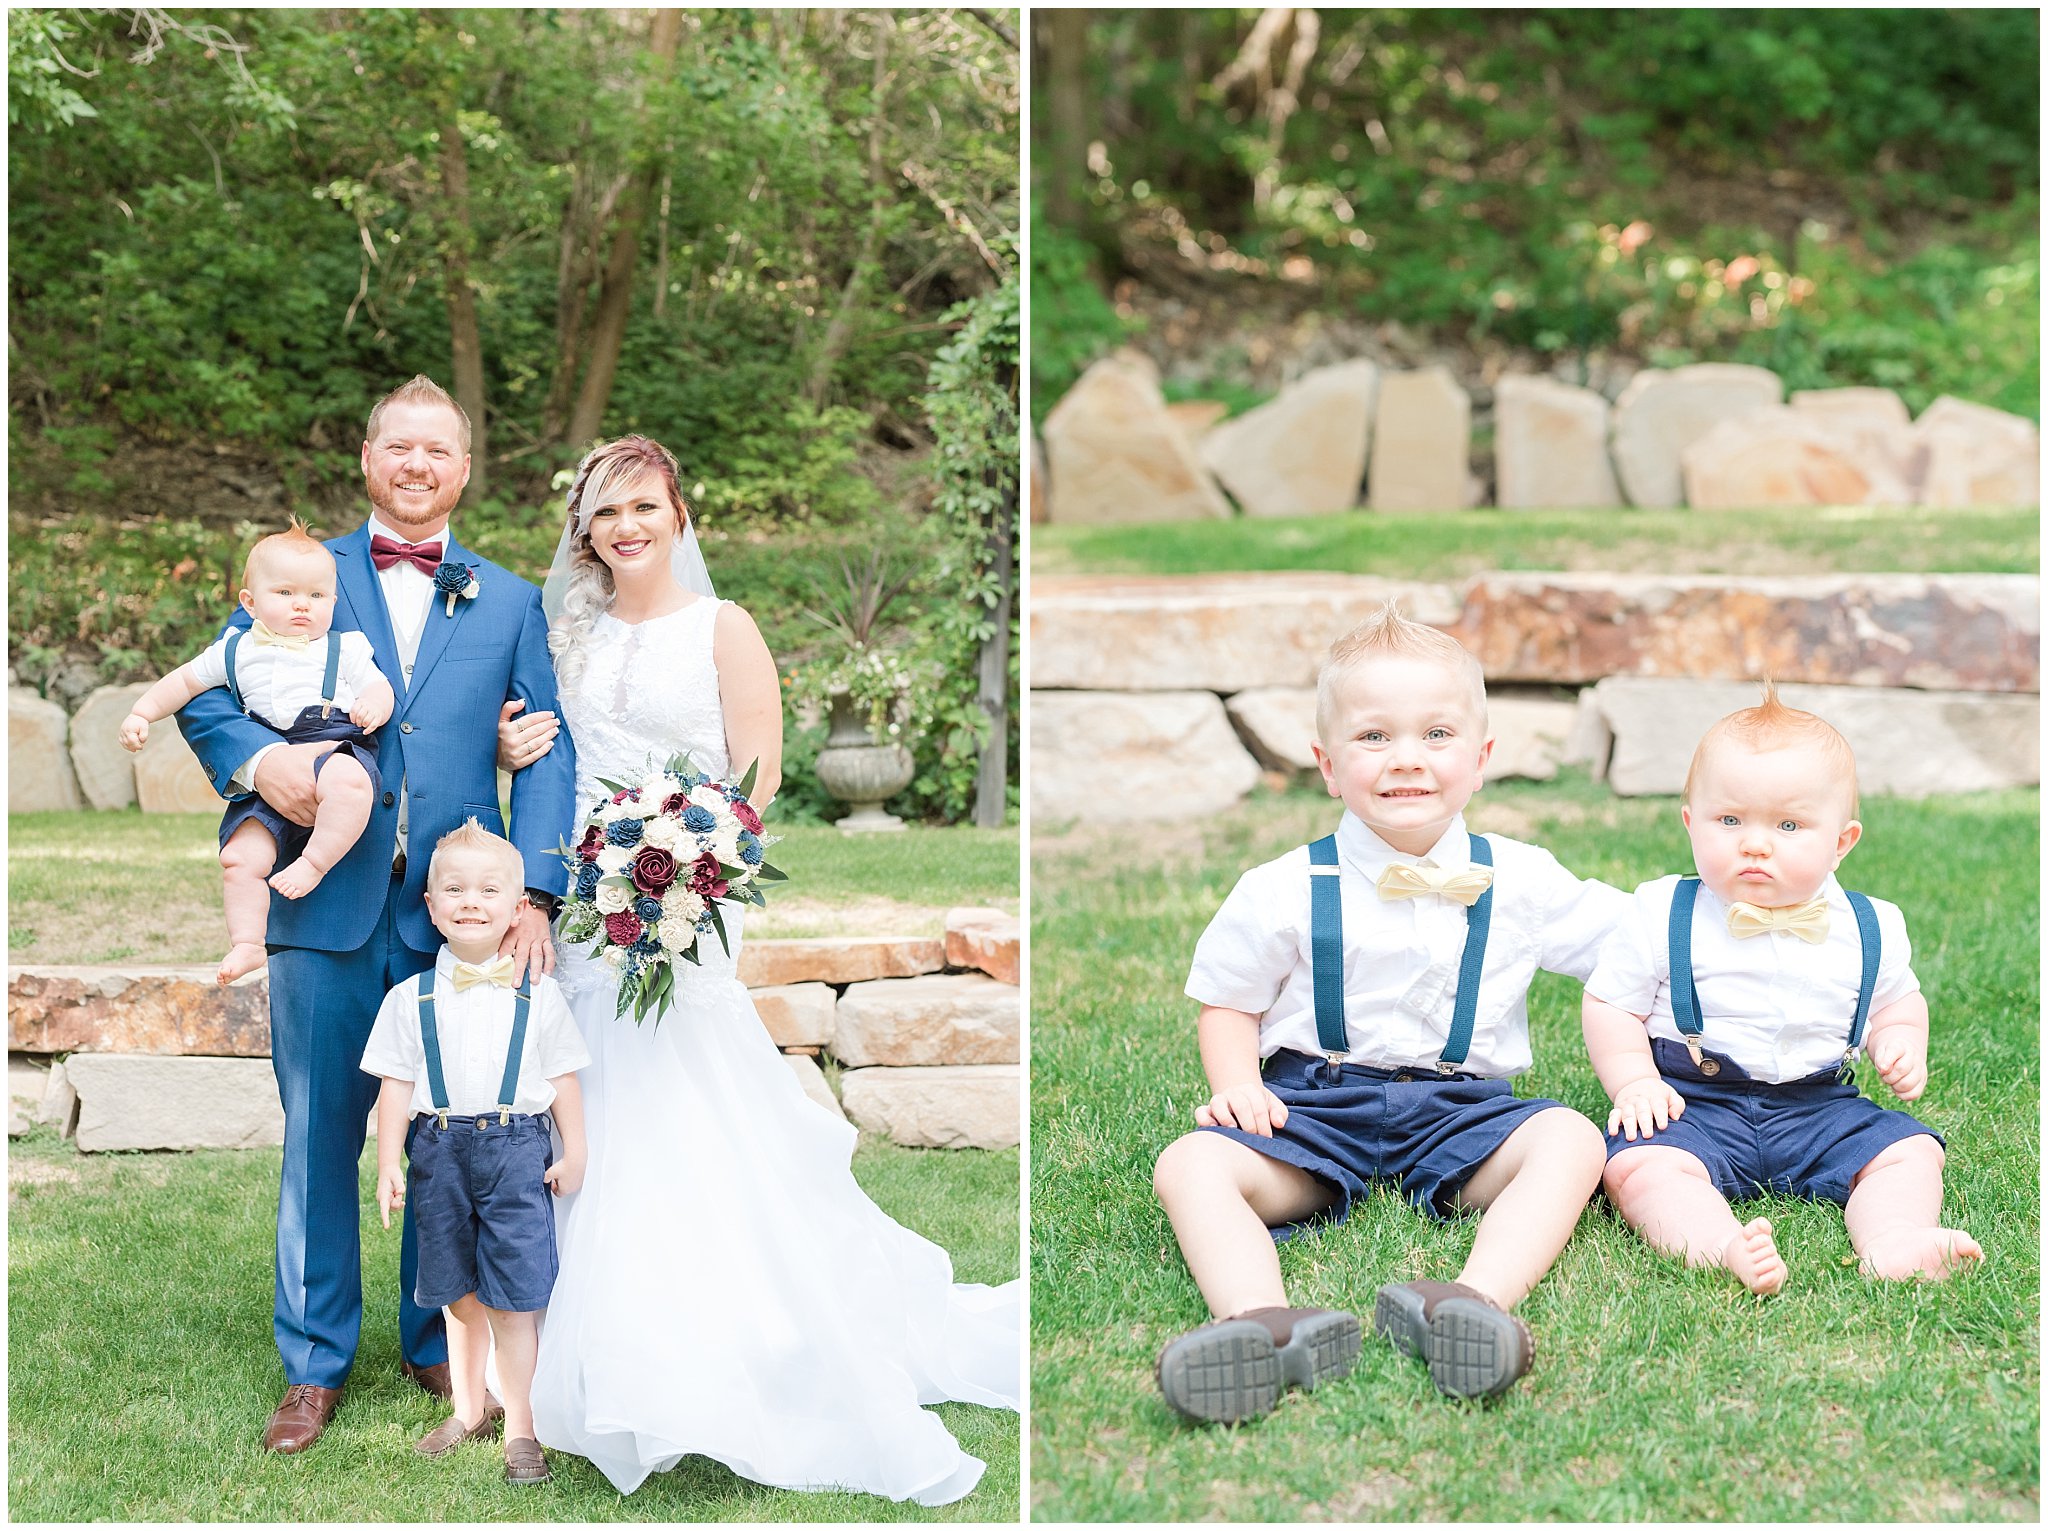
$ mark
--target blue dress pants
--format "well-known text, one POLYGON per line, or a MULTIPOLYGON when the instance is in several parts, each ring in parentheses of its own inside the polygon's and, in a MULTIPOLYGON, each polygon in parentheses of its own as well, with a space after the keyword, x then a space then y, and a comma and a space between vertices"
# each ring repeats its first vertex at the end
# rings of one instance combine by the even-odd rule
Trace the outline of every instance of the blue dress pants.
MULTIPOLYGON (((271 1051, 286 1123, 277 1232, 274 1333, 288 1383, 341 1388, 354 1362, 362 1321, 359 1170, 367 1123, 382 1082, 359 1067, 375 1017, 388 988, 433 966, 434 956, 411 950, 398 933, 395 878, 382 917, 368 942, 352 952, 329 952, 290 947, 269 947, 271 1051)), ((403 1358, 419 1366, 447 1360, 444 1320, 440 1309, 421 1309, 413 1302, 418 1248, 409 1204, 402 1225, 399 1325, 403 1358)))

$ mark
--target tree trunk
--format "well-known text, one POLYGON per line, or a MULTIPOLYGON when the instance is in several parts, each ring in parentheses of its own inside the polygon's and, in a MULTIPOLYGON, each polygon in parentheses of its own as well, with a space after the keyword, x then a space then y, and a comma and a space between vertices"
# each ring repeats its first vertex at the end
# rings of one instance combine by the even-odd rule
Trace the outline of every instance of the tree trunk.
POLYGON ((461 500, 463 506, 473 506, 488 493, 486 398, 481 339, 473 293, 468 277, 475 232, 470 222, 466 154, 457 114, 450 111, 441 128, 442 193, 447 223, 444 246, 446 304, 450 323, 454 397, 471 424, 471 472, 461 500))
POLYGON ((1080 232, 1085 215, 1086 201, 1084 195, 1087 147, 1090 140, 1087 85, 1087 31, 1093 11, 1082 9, 1054 9, 1032 13, 1044 39, 1047 63, 1046 159, 1041 173, 1048 215, 1056 228, 1080 232))
POLYGON ((989 535, 989 551, 995 559, 999 599, 993 615, 993 631, 983 643, 979 657, 978 699, 991 724, 990 737, 982 752, 976 778, 974 820, 978 827, 999 828, 1005 823, 1007 799, 1009 644, 1014 582, 1014 552, 1017 500, 1014 490, 1005 497, 989 535))
POLYGON ((894 21, 885 12, 878 15, 874 31, 874 54, 868 146, 871 200, 869 220, 862 241, 813 364, 805 395, 814 408, 822 406, 836 366, 851 339, 853 316, 876 266, 888 204, 882 158, 882 136, 886 110, 888 44, 894 21))
MULTIPOLYGON (((590 354, 569 426, 568 441, 581 448, 600 436, 631 307, 634 271, 637 264, 641 232, 662 171, 657 158, 633 179, 621 203, 609 257, 606 262, 588 348, 590 354)), ((681 37, 683 13, 673 8, 656 11, 649 47, 657 79, 675 59, 681 37)))

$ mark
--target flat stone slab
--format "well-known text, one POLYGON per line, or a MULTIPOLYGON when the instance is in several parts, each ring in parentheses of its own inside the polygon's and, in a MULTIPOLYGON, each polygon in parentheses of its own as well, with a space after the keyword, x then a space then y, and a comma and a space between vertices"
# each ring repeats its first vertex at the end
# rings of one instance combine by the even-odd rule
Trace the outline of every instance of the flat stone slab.
POLYGON ((1496 470, 1496 503, 1502 508, 1604 508, 1623 504, 1608 448, 1610 405, 1599 392, 1542 376, 1511 375, 1500 378, 1494 389, 1494 446, 1496 470))
POLYGON ((1033 692, 1031 697, 1029 790, 1032 814, 1038 823, 1186 819, 1222 810, 1242 799, 1260 780, 1260 768, 1232 730, 1221 700, 1210 692, 1033 692))
POLYGON ((69 719, 63 708, 26 687, 9 687, 9 735, 8 784, 10 813, 75 810, 85 804, 69 754, 69 719))
POLYGON ((1710 363, 1637 373, 1617 399, 1612 418, 1611 452, 1619 481, 1631 505, 1666 509, 1683 504, 1680 460, 1684 449, 1723 421, 1752 409, 1780 404, 1784 393, 1781 379, 1765 368, 1739 364, 1710 363))
POLYGON ((128 1056, 76 1053, 67 1061, 67 1072, 80 1101, 76 1144, 83 1151, 270 1147, 283 1143, 284 1119, 275 1078, 269 1062, 255 1059, 128 1056))
POLYGON ((1388 372, 1379 385, 1367 500, 1374 511, 1453 511, 1466 508, 1470 498, 1470 399, 1446 366, 1435 365, 1408 372, 1388 372))
POLYGON ((853 984, 839 997, 832 1054, 848 1067, 1019 1063, 1021 1056, 1021 989, 980 974, 937 974, 853 984))
POLYGON ((1230 508, 1181 426, 1168 413, 1154 366, 1141 354, 1125 350, 1095 363, 1052 409, 1043 425, 1043 440, 1049 467, 1049 515, 1055 524, 1100 524, 1230 518, 1230 508))
POLYGON ((1616 675, 1714 679, 1774 678, 1779 681, 1966 691, 2039 692, 2040 593, 2038 576, 1989 574, 1856 574, 1789 578, 1631 575, 1497 574, 1479 577, 1468 589, 1462 615, 1450 631, 1479 658, 1490 680, 1582 685, 1616 675))
POLYGON ((975 968, 1010 986, 1021 982, 1021 926, 1017 917, 997 909, 982 907, 958 907, 948 910, 945 919, 946 958, 948 967, 975 968))
POLYGON ((937 972, 945 966, 944 941, 938 937, 880 937, 744 940, 737 968, 740 981, 751 990, 809 982, 840 984, 937 972))
POLYGON ((153 725, 144 748, 133 757, 137 803, 144 812, 191 813, 220 813, 226 805, 173 721, 153 725))
POLYGON ((1460 594, 1450 585, 1322 573, 1261 573, 1193 576, 1053 577, 1034 579, 1029 613, 1031 686, 1036 690, 1157 691, 1207 690, 1226 694, 1260 687, 1312 685, 1329 645, 1392 599, 1412 619, 1444 627, 1458 619, 1460 594))
POLYGON ((830 1043, 837 997, 832 987, 824 982, 804 982, 753 989, 749 996, 777 1048, 822 1048, 830 1043))
MULTIPOLYGON (((71 720, 70 755, 83 795, 94 809, 116 811, 136 804, 135 757, 119 743, 118 730, 135 703, 149 688, 148 683, 98 688, 87 697, 71 720)), ((176 733, 174 719, 150 725, 152 734, 165 727, 176 733)))
POLYGON ((2033 421, 1946 395, 1935 400, 1914 424, 1913 440, 1921 455, 1918 462, 1920 502, 1935 508, 2038 506, 2040 490, 2039 432, 2033 421))
POLYGON ((904 1146, 951 1148, 1007 1148, 1021 1142, 1021 1066, 1013 1064, 960 1067, 865 1068, 841 1075, 842 1097, 847 1116, 863 1131, 879 1133, 904 1146))
POLYGON ((226 989, 216 986, 212 967, 13 967, 8 970, 9 1050, 38 1053, 74 1052, 267 1058, 270 1052, 267 979, 260 973, 226 989))
MULTIPOLYGON (((1815 713, 1840 730, 1856 754, 1859 786, 1862 792, 1916 797, 2039 784, 2040 698, 2036 696, 1951 693, 1859 686, 1780 685, 1778 693, 1786 705, 1815 713)), ((1619 795, 1680 793, 1695 747, 1707 728, 1729 713, 1756 704, 1762 692, 1757 684, 1617 677, 1602 681, 1588 693, 1614 738, 1606 779, 1619 795)))
POLYGON ((1367 462, 1379 385, 1379 370, 1372 362, 1359 360, 1311 371, 1272 400, 1199 435, 1199 455, 1249 517, 1278 517, 1333 513, 1357 506, 1367 462))
POLYGON ((810 1056, 798 1054, 784 1054, 785 1060, 798 1080, 806 1095, 820 1106, 842 1120, 846 1119, 844 1110, 834 1095, 818 1063, 810 1056))
POLYGON ((1694 509, 1736 511, 1763 508, 1863 505, 1904 507, 1914 502, 1914 490, 1898 468, 1893 451, 1870 443, 1869 432, 1847 428, 1822 411, 1768 405, 1720 422, 1681 451, 1681 463, 1687 503, 1694 509))

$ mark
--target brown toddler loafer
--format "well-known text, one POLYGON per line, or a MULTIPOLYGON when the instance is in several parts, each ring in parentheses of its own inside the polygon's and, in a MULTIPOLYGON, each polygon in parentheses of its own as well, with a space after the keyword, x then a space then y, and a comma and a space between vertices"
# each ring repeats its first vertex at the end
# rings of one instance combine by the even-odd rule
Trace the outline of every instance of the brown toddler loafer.
POLYGON ((1382 1285, 1376 1294, 1373 1323, 1374 1333, 1391 1341, 1397 1350, 1414 1359, 1426 1359, 1426 1339, 1431 1316, 1439 1303, 1448 1298, 1459 1297, 1486 1302, 1486 1298, 1476 1290, 1460 1283, 1424 1279, 1403 1283, 1382 1285))
POLYGON ((1419 1280, 1381 1286, 1375 1299, 1374 1330, 1408 1356, 1428 1362, 1433 1383, 1444 1393, 1464 1397, 1497 1396, 1526 1372, 1534 1356, 1533 1337, 1522 1319, 1499 1308, 1489 1297, 1461 1283, 1419 1280))
POLYGON ((458 1418, 452 1415, 415 1442, 414 1450, 423 1457, 436 1458, 447 1454, 466 1441, 490 1439, 495 1433, 503 1411, 487 1411, 475 1427, 465 1427, 458 1418))
POLYGON ((1180 1413, 1198 1420, 1232 1423, 1270 1411, 1287 1385, 1310 1389, 1350 1372, 1361 1350, 1361 1327, 1355 1315, 1332 1310, 1266 1307, 1207 1325, 1175 1340, 1162 1353, 1157 1366, 1158 1383, 1167 1402, 1180 1413))
POLYGON ((293 1454, 306 1450, 317 1440, 334 1416, 341 1396, 340 1389, 308 1384, 292 1384, 267 1422, 261 1441, 265 1449, 278 1454, 293 1454))
POLYGON ((508 1483, 531 1484, 548 1481, 551 1477, 542 1449, 537 1441, 525 1438, 507 1439, 504 1448, 504 1478, 508 1483))

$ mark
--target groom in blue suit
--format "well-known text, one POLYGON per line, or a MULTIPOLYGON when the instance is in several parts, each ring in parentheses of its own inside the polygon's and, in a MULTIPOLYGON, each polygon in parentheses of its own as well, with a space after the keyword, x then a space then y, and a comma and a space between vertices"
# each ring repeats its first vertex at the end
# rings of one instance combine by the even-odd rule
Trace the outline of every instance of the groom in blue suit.
MULTIPOLYGON (((390 394, 371 412, 361 460, 373 513, 365 527, 326 544, 337 560, 338 594, 332 631, 364 631, 399 701, 376 738, 382 789, 365 832, 313 892, 296 901, 272 894, 268 933, 271 1047, 286 1123, 278 1219, 274 1331, 288 1386, 263 1435, 266 1449, 294 1453, 312 1445, 332 1417, 354 1360, 361 1324, 359 1161, 380 1082, 359 1067, 374 1017, 388 988, 432 967, 440 942, 423 903, 428 860, 438 839, 470 817, 505 835, 496 786, 496 721, 514 700, 532 712, 556 710, 556 692, 538 589, 458 545, 446 527, 469 474, 469 422, 452 398, 423 375, 390 394)), ((295 823, 312 823, 315 744, 285 744, 217 688, 203 693, 178 715, 182 732, 223 797, 254 790, 295 823)), ((512 777, 510 838, 523 855, 527 895, 506 945, 520 969, 552 970, 547 921, 567 883, 555 849, 570 827, 574 806, 574 750, 565 732, 549 753, 512 777)), ((418 1245, 408 1204, 401 1241, 400 1333, 405 1373, 432 1393, 450 1394, 443 1315, 413 1304, 418 1245)))

